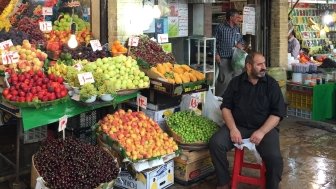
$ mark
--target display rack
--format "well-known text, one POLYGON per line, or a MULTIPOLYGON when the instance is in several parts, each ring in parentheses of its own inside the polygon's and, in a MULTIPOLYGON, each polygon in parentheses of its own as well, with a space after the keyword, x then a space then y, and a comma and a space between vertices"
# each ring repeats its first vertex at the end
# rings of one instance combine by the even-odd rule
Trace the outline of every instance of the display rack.
POLYGON ((216 80, 215 73, 216 75, 215 68, 215 59, 216 43, 216 39, 214 38, 202 37, 196 36, 192 36, 187 39, 188 41, 188 64, 192 66, 191 59, 191 41, 195 41, 197 45, 197 59, 196 66, 202 65, 201 64, 201 47, 203 47, 203 53, 202 70, 205 75, 212 74, 211 83, 209 86, 210 90, 211 88, 214 94, 215 92, 215 78, 216 80), (208 52, 212 52, 211 53, 211 56, 212 60, 210 66, 207 62, 207 58, 208 52), (208 51, 207 47, 210 47, 209 51, 208 51))

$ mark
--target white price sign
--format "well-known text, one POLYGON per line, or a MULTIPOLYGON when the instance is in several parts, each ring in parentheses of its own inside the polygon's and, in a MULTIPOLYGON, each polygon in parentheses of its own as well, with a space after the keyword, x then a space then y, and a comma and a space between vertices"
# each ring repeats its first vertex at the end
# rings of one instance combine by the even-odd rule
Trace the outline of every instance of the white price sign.
POLYGON ((52 22, 50 21, 42 21, 44 22, 39 22, 39 26, 41 31, 44 32, 50 32, 52 29, 52 22))
POLYGON ((0 49, 4 50, 9 49, 12 45, 13 47, 13 44, 11 40, 10 39, 5 41, 4 41, 0 43, 0 49))
POLYGON ((59 125, 58 130, 59 132, 64 130, 66 128, 67 122, 68 117, 65 115, 63 117, 59 118, 59 125))
POLYGON ((131 36, 130 38, 129 36, 128 45, 129 46, 138 46, 139 41, 139 37, 137 37, 131 36))
POLYGON ((189 104, 189 109, 197 109, 198 105, 198 101, 197 97, 192 96, 189 104))
POLYGON ((147 98, 146 97, 139 94, 137 94, 137 105, 142 108, 146 109, 147 107, 147 98))
POLYGON ((53 15, 53 11, 52 7, 42 7, 42 15, 46 16, 51 15, 53 15))
POLYGON ((3 52, 2 55, 2 62, 4 65, 9 64, 17 63, 19 60, 19 56, 18 52, 14 51, 10 51, 8 52, 3 52))
POLYGON ((92 83, 96 82, 94 80, 94 78, 91 72, 84 72, 86 73, 82 73, 78 74, 78 78, 80 85, 83 85, 87 83, 92 83))
POLYGON ((90 40, 90 43, 93 51, 102 50, 102 48, 101 44, 99 40, 90 40))
POLYGON ((165 43, 169 42, 168 35, 169 34, 158 34, 157 37, 158 43, 165 43))
POLYGON ((77 69, 79 71, 83 68, 82 64, 78 63, 72 66, 77 69))

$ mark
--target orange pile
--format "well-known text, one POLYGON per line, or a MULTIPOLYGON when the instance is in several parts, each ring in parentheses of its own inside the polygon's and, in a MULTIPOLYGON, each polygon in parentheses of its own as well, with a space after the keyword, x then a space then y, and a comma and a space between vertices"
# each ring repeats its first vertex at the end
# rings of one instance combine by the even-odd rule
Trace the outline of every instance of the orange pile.
POLYGON ((120 43, 121 42, 117 40, 113 42, 111 48, 112 55, 113 54, 122 54, 127 52, 127 48, 126 48, 120 43))

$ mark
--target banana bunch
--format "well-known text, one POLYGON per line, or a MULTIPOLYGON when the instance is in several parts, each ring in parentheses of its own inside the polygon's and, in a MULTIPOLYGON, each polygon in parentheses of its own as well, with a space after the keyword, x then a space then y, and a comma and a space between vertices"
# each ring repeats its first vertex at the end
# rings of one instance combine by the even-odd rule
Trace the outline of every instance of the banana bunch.
POLYGON ((198 71, 191 68, 187 65, 172 64, 168 62, 160 64, 156 64, 156 66, 151 68, 151 72, 152 71, 161 77, 165 79, 170 83, 175 84, 180 84, 184 83, 193 82, 200 80, 204 80, 206 76, 202 73, 198 71))
POLYGON ((48 74, 52 74, 51 73, 56 75, 59 76, 65 76, 67 73, 67 66, 64 64, 57 64, 57 63, 54 65, 49 67, 48 70, 48 74))
POLYGON ((3 11, 0 16, 0 30, 4 29, 8 32, 11 27, 11 24, 8 18, 10 14, 11 14, 15 7, 18 0, 11 0, 7 6, 3 11))
POLYGON ((316 31, 320 31, 321 28, 320 28, 319 24, 318 24, 314 21, 312 17, 309 17, 307 22, 308 26, 312 28, 312 29, 316 31))

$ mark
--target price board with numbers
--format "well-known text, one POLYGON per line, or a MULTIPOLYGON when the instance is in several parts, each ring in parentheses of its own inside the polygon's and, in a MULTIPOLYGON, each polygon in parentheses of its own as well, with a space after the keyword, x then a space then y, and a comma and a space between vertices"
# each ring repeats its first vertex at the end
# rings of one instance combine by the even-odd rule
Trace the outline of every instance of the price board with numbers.
POLYGON ((2 62, 4 65, 9 64, 17 63, 19 60, 19 56, 18 52, 14 51, 9 51, 7 52, 3 52, 2 55, 2 62))

